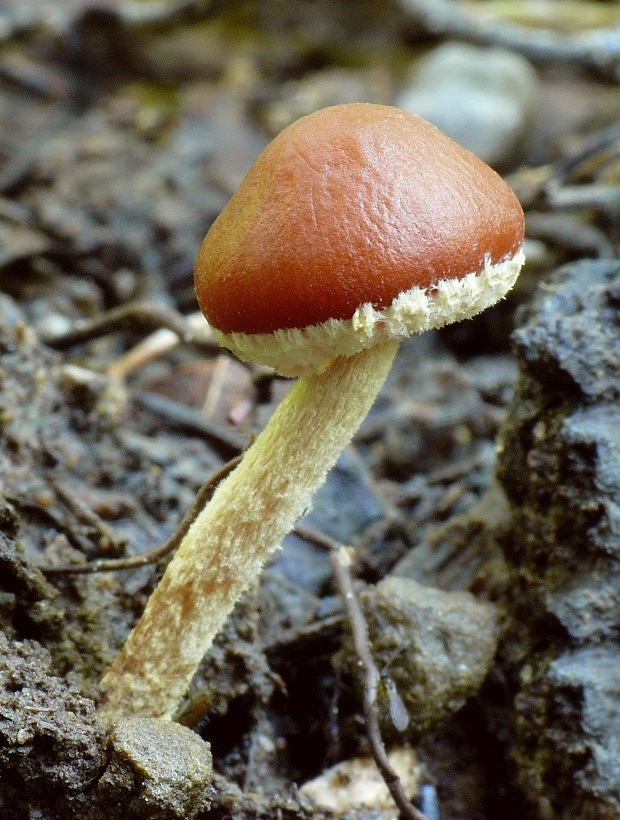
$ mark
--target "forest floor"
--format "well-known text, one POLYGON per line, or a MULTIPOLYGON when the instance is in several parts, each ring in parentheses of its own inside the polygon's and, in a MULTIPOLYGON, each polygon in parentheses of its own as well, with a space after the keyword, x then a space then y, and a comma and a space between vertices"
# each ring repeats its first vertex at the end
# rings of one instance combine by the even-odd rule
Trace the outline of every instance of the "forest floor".
MULTIPOLYGON (((16 0, 0 9, 0 736, 0 818, 320 817, 385 818, 398 816, 389 795, 359 801, 375 779, 350 628, 328 548, 300 532, 288 537, 257 585, 242 600, 197 674, 178 717, 186 730, 126 724, 108 738, 96 715, 99 681, 143 609, 167 558, 107 572, 62 573, 62 566, 140 557, 169 540, 204 481, 248 445, 290 387, 290 382, 237 361, 215 346, 196 313, 192 271, 201 238, 271 136, 298 117, 322 106, 355 100, 397 104, 436 119, 506 176, 527 213, 526 267, 511 296, 478 319, 406 342, 374 408, 314 502, 304 524, 355 551, 351 569, 375 646, 381 733, 410 797, 429 819, 620 817, 619 765, 611 732, 571 738, 571 765, 563 768, 566 712, 550 714, 548 689, 531 687, 568 647, 600 652, 613 644, 618 586, 618 523, 612 514, 611 471, 566 493, 576 506, 587 495, 591 519, 605 509, 606 545, 594 541, 588 596, 611 601, 594 630, 567 624, 546 591, 536 598, 536 628, 515 627, 542 575, 540 555, 514 545, 534 520, 520 516, 529 504, 543 510, 517 481, 558 466, 532 460, 543 428, 524 419, 543 394, 565 414, 582 400, 597 408, 599 427, 587 431, 617 476, 618 334, 620 204, 620 6, 616 3, 550 3, 541 20, 534 3, 471 3, 457 15, 447 2, 148 2, 76 0, 16 0), (562 317, 593 282, 608 302, 582 299, 587 321, 571 357, 586 349, 602 357, 594 385, 562 363, 562 317), (402 647, 402 629, 416 631, 418 614, 455 640, 402 647), (379 617, 386 588, 399 614, 379 617), (452 678, 458 660, 475 670, 467 680, 452 678), (534 712, 545 741, 532 741, 534 712), (542 353, 541 327, 556 347, 542 353), (561 265, 572 283, 562 296, 561 265)), ((546 537, 569 553, 570 514, 546 537)), ((607 682, 608 721, 618 720, 617 689, 607 682)))

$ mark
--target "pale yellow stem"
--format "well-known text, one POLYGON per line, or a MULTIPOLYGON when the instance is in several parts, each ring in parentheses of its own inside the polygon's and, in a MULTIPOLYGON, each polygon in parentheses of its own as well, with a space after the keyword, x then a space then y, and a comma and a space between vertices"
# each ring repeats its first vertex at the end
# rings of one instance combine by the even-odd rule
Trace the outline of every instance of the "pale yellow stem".
POLYGON ((397 348, 397 342, 389 342, 349 357, 338 357, 323 373, 301 377, 232 474, 221 483, 210 502, 193 523, 122 650, 103 679, 102 714, 109 719, 120 713, 172 718, 200 662, 240 595, 259 578, 262 566, 309 505, 312 497, 365 417, 387 375, 397 348))

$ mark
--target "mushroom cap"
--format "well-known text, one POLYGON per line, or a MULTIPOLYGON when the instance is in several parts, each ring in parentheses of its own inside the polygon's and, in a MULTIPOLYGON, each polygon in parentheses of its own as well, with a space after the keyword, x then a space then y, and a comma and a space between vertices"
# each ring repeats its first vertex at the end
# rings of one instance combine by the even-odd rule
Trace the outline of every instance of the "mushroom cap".
POLYGON ((472 316, 499 300, 511 287, 521 267, 524 217, 516 196, 496 172, 423 119, 392 106, 361 103, 328 107, 301 118, 280 133, 259 156, 238 189, 205 236, 195 266, 195 284, 198 301, 218 340, 241 358, 270 364, 286 376, 323 367, 333 356, 348 355, 391 338, 398 338, 472 316))

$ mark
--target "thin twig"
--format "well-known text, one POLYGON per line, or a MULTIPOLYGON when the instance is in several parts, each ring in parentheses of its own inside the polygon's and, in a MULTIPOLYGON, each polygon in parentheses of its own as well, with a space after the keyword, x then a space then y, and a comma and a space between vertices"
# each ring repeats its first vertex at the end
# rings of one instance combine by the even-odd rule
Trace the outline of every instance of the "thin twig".
POLYGON ((165 328, 173 332, 184 344, 191 344, 210 351, 219 350, 217 344, 206 328, 201 332, 181 314, 173 309, 146 303, 129 303, 113 309, 94 318, 79 321, 68 331, 51 336, 43 337, 43 343, 57 350, 66 350, 72 347, 120 330, 134 330, 154 331, 165 328))
POLYGON ((390 763, 381 737, 376 708, 377 690, 380 678, 378 670, 373 659, 365 620, 360 606, 354 592, 350 573, 351 555, 349 549, 343 546, 329 553, 335 577, 343 599, 351 624, 353 641, 357 655, 363 667, 364 681, 364 693, 363 706, 369 740, 374 758, 389 791, 394 801, 404 817, 414 820, 424 820, 425 816, 409 801, 403 789, 398 775, 390 763))
POLYGON ((305 647, 311 645, 313 641, 321 641, 324 646, 325 641, 331 639, 327 636, 330 631, 335 633, 341 631, 344 620, 344 614, 337 614, 320 618, 302 626, 294 627, 278 633, 274 639, 263 644, 263 648, 266 654, 274 655, 290 649, 291 647, 301 645, 305 647))
POLYGON ((246 439, 232 430, 205 417, 200 411, 162 395, 149 392, 143 392, 135 396, 135 401, 149 411, 164 419, 168 425, 177 430, 201 437, 216 445, 221 453, 226 456, 235 455, 246 448, 246 439))
POLYGON ((68 507, 76 518, 90 527, 97 536, 96 540, 92 539, 99 549, 109 552, 121 552, 126 543, 126 538, 116 534, 111 526, 106 522, 72 489, 65 488, 58 477, 50 473, 47 478, 56 493, 68 507))
POLYGON ((363 669, 364 679, 363 709, 373 757, 384 781, 393 799, 403 816, 412 820, 426 820, 426 816, 409 801, 404 791, 399 777, 389 761, 382 739, 376 709, 377 692, 380 676, 373 658, 365 618, 354 591, 350 573, 351 557, 351 550, 325 534, 305 525, 298 524, 295 531, 299 536, 328 550, 336 581, 351 625, 353 641, 356 653, 363 669))
POLYGON ((485 45, 495 45, 518 51, 534 61, 561 61, 604 70, 616 78, 620 69, 620 30, 611 28, 595 30, 574 35, 560 34, 548 29, 538 30, 503 20, 493 20, 479 11, 474 11, 454 0, 399 0, 401 7, 429 33, 461 39, 485 45))
POLYGON ((73 575, 132 569, 159 562, 175 550, 199 512, 210 499, 217 486, 237 465, 243 457, 239 455, 229 461, 212 474, 200 489, 192 505, 186 513, 172 535, 160 546, 141 554, 115 559, 100 559, 82 564, 55 566, 44 566, 38 567, 45 575, 73 575))
POLYGON ((186 24, 204 19, 206 15, 212 11, 210 0, 175 0, 163 3, 159 0, 129 0, 122 3, 115 4, 110 8, 105 8, 105 14, 112 15, 127 28, 135 28, 141 31, 153 29, 157 31, 163 28, 167 29, 172 25, 186 24))
POLYGON ((620 149, 620 122, 614 122, 586 136, 578 150, 572 152, 554 162, 550 167, 550 181, 559 186, 567 182, 583 179, 584 175, 591 176, 593 171, 602 167, 608 162, 616 162, 620 149))
MULTIPOLYGON (((181 341, 178 335, 167 327, 161 327, 141 340, 133 347, 122 354, 107 366, 107 372, 109 376, 124 379, 132 372, 144 366, 149 362, 163 355, 178 346, 181 341)), ((182 317, 189 328, 201 334, 201 338, 204 337, 204 345, 210 351, 209 343, 210 331, 203 315, 199 312, 195 312, 182 317)))

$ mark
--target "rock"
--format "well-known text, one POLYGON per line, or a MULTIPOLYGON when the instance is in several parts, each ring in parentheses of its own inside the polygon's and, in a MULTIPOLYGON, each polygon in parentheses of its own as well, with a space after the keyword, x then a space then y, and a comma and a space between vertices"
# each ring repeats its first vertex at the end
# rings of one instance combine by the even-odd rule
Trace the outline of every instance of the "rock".
POLYGON ((93 702, 81 696, 76 688, 51 672, 51 660, 47 651, 34 641, 12 642, 0 632, 0 817, 41 816, 48 820, 91 819, 101 815, 93 814, 93 788, 105 762, 103 731, 97 721, 93 702))
POLYGON ((541 799, 547 798, 552 804, 567 807, 558 817, 613 818, 620 816, 611 796, 618 785, 618 762, 620 758, 620 735, 617 721, 609 716, 617 715, 620 698, 620 682, 617 666, 611 663, 606 648, 592 647, 564 653, 532 676, 515 701, 519 744, 522 753, 521 766, 522 781, 540 804, 541 799), (590 792, 595 780, 598 790, 596 800, 571 802, 566 795, 558 802, 557 793, 567 787, 590 792), (543 779, 547 765, 553 765, 554 783, 543 779), (534 765, 533 748, 546 760, 534 765), (559 746, 563 755, 556 754, 559 746))
POLYGON ((550 290, 535 305, 513 337, 521 369, 516 393, 499 445, 498 475, 512 504, 516 524, 527 537, 514 539, 512 558, 544 585, 545 591, 560 589, 580 572, 592 573, 604 568, 609 583, 618 573, 620 556, 620 405, 620 337, 617 324, 618 304, 615 294, 620 282, 620 263, 611 261, 583 262, 562 267, 550 285, 550 290))
POLYGON ((504 714, 502 731, 513 733, 508 753, 517 768, 517 781, 532 805, 547 803, 560 808, 558 817, 620 817, 620 731, 618 671, 620 620, 620 335, 617 321, 620 302, 620 262, 583 260, 561 268, 526 313, 513 337, 520 370, 515 396, 500 439, 497 473, 509 502, 513 522, 511 535, 503 540, 505 556, 514 577, 506 604, 511 611, 511 626, 500 648, 500 663, 515 709, 504 714))
POLYGON ((516 164, 520 147, 526 135, 536 107, 537 95, 537 78, 534 70, 524 58, 513 52, 497 48, 483 48, 452 42, 440 46, 415 64, 411 82, 396 98, 397 105, 430 121, 462 145, 468 148, 494 167, 504 167, 516 164))
MULTIPOLYGON (((326 770, 319 776, 301 786, 299 790, 300 796, 310 799, 312 803, 318 810, 330 812, 330 817, 372 816, 386 820, 397 820, 400 814, 377 768, 375 761, 368 756, 343 761, 326 770)), ((389 761, 399 777, 405 793, 410 799, 420 794, 423 770, 413 750, 406 745, 394 749, 388 753, 389 761)))
POLYGON ((592 405, 601 402, 612 403, 620 397, 620 383, 618 379, 618 356, 620 349, 617 320, 620 303, 620 268, 617 262, 609 260, 593 261, 585 260, 559 269, 547 286, 545 298, 539 299, 530 310, 521 314, 522 325, 512 334, 522 373, 543 386, 549 402, 559 403, 567 397, 572 404, 582 403, 592 405))
MULTIPOLYGON (((497 614, 494 606, 479 601, 468 592, 445 592, 423 586, 408 578, 389 576, 373 587, 369 587, 359 596, 367 622, 374 659, 380 671, 384 671, 390 684, 384 688, 388 697, 392 688, 400 697, 409 716, 410 728, 416 732, 424 732, 439 721, 460 709, 467 699, 478 691, 491 665, 498 637, 497 614)), ((382 722, 387 733, 394 732, 393 719, 387 713, 394 703, 384 703, 390 698, 384 696, 382 722)))
POLYGON ((172 820, 176 818, 194 818, 209 810, 211 804, 210 785, 212 773, 212 762, 209 744, 188 728, 175 723, 157 718, 130 718, 121 720, 112 727, 109 740, 111 758, 106 771, 99 781, 100 794, 108 801, 125 806, 126 816, 140 820, 172 820))
POLYGON ((603 640, 613 640, 618 631, 618 608, 620 600, 620 574, 609 576, 601 567, 586 571, 579 571, 563 585, 556 589, 545 589, 543 595, 545 608, 553 614, 562 625, 570 637, 580 644, 595 644, 603 640))
POLYGON ((53 586, 47 582, 40 570, 28 563, 20 552, 13 537, 13 527, 18 524, 13 507, 0 496, 0 596, 0 621, 7 632, 17 620, 23 630, 25 623, 31 628, 38 628, 42 634, 51 633, 58 629, 62 618, 61 611, 53 604, 57 593, 53 586), (9 534, 5 535, 5 527, 9 534))
POLYGON ((568 751, 569 770, 577 763, 576 780, 583 781, 587 789, 593 773, 599 783, 607 785, 604 792, 609 793, 618 787, 618 769, 620 758, 620 736, 617 717, 620 700, 620 679, 617 666, 609 664, 609 653, 603 648, 593 647, 564 654, 551 664, 549 671, 557 706, 557 714, 562 714, 561 727, 565 747, 568 751), (584 761, 583 730, 586 726, 589 737, 587 757, 584 761), (616 721, 609 719, 616 714, 616 721))

